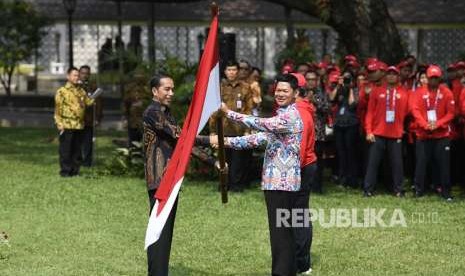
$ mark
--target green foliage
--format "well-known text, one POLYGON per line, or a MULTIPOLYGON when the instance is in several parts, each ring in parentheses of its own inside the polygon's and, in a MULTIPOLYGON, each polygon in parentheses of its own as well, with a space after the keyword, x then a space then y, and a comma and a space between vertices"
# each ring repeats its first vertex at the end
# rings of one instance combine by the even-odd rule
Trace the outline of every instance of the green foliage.
POLYGON ((43 38, 46 34, 44 27, 48 24, 48 20, 39 14, 33 9, 32 5, 23 1, 0 1, 0 81, 7 92, 8 97, 12 94, 10 88, 12 75, 19 62, 29 59, 33 55, 35 50, 39 47, 43 38))
POLYGON ((144 163, 142 151, 142 144, 138 142, 133 142, 132 146, 128 148, 119 148, 115 149, 112 157, 105 161, 104 165, 104 169, 100 170, 100 174, 106 175, 104 174, 119 176, 130 176, 142 178, 144 177, 144 163))
POLYGON ((282 66, 285 60, 292 60, 296 65, 300 63, 305 63, 313 61, 315 56, 313 50, 310 45, 308 36, 301 30, 296 31, 298 35, 295 43, 291 47, 287 47, 277 54, 274 60, 275 62, 275 67, 277 72, 280 72, 282 66))

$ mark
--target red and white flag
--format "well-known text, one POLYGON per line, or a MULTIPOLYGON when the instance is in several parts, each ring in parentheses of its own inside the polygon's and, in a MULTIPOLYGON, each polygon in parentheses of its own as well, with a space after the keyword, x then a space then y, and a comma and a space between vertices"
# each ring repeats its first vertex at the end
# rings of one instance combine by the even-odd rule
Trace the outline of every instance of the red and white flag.
POLYGON ((180 189, 190 158, 195 139, 208 121, 209 117, 220 108, 221 104, 219 76, 219 49, 217 37, 218 27, 218 12, 216 11, 213 16, 208 36, 203 54, 201 58, 197 74, 193 97, 178 141, 166 170, 162 178, 158 189, 155 195, 156 201, 150 216, 146 233, 145 242, 145 249, 156 242, 159 238, 174 204, 180 189))

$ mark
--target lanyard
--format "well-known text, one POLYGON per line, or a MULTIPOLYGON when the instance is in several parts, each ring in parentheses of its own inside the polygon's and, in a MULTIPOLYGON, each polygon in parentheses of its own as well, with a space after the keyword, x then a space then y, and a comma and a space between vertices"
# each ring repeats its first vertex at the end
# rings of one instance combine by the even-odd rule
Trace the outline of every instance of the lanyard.
POLYGON ((427 110, 434 110, 432 109, 436 110, 437 108, 438 101, 440 94, 439 88, 436 93, 436 96, 434 106, 435 107, 431 108, 430 97, 429 91, 427 95, 428 97, 426 98, 427 110))
POLYGON ((393 99, 392 108, 391 110, 390 99, 390 91, 391 90, 387 89, 386 98, 386 110, 390 110, 388 111, 394 110, 395 112, 396 100, 396 93, 397 93, 396 89, 394 89, 393 94, 393 99))

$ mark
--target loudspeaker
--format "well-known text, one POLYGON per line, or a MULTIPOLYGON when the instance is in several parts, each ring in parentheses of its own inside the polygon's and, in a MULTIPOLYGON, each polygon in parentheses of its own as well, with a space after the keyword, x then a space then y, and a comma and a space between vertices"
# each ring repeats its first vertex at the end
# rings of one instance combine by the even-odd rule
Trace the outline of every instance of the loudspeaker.
POLYGON ((236 34, 232 33, 220 33, 219 38, 220 61, 220 68, 221 76, 224 77, 224 73, 225 65, 228 61, 232 60, 236 61, 236 34))

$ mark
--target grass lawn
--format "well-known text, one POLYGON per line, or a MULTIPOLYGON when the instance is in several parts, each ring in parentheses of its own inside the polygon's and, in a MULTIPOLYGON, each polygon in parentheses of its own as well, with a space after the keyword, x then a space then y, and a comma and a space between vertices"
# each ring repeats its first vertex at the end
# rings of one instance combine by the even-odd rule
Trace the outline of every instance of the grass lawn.
MULTIPOLYGON (((148 210, 147 196, 143 179, 106 176, 100 176, 91 170, 84 170, 81 177, 63 179, 58 176, 57 143, 46 140, 57 132, 50 129, 31 129, 1 128, 0 133, 0 232, 5 231, 8 235, 8 243, 0 240, 0 276, 33 275, 146 275, 146 258, 143 246, 148 210)), ((322 209, 328 214, 331 208, 357 208, 359 218, 365 208, 385 208, 388 223, 395 208, 400 209, 405 217, 407 227, 325 227, 320 223, 315 223, 312 252, 314 275, 465 275, 465 200, 458 190, 453 191, 457 199, 452 203, 447 203, 433 195, 414 200, 409 193, 403 200, 387 195, 379 195, 373 198, 363 198, 358 190, 344 190, 331 185, 326 194, 311 196, 312 208, 322 209)), ((231 194, 228 205, 221 205, 215 179, 210 182, 184 181, 178 210, 171 259, 171 275, 269 275, 271 261, 266 213, 263 195, 258 188, 249 190, 242 194, 231 194)), ((125 134, 107 132, 98 134, 98 164, 112 153, 111 139, 125 134)))

